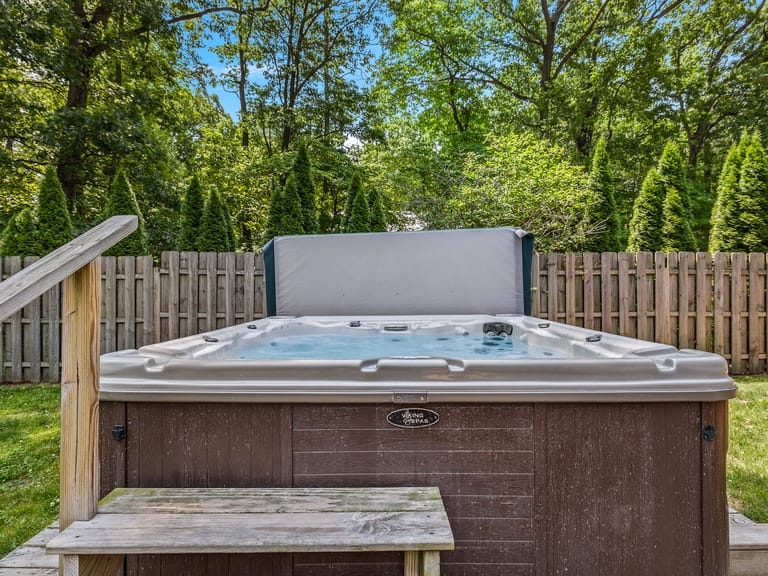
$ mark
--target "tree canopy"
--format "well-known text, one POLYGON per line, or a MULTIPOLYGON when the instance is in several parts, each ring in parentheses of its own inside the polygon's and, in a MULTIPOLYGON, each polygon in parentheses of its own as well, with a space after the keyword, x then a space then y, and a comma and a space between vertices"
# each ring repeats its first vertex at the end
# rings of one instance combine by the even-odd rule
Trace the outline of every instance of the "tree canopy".
POLYGON ((755 213, 763 208, 761 153, 756 144, 741 151, 744 170, 728 152, 744 130, 763 143, 768 132, 768 102, 763 95, 767 47, 765 0, 709 0, 633 2, 565 0, 560 2, 453 0, 380 2, 376 0, 185 0, 0 2, 0 227, 24 209, 37 207, 46 166, 55 167, 74 233, 99 222, 119 167, 128 175, 151 253, 194 246, 192 231, 202 224, 202 196, 215 190, 230 224, 227 246, 255 250, 283 221, 302 233, 342 232, 345 227, 347 186, 356 171, 365 177, 372 230, 504 225, 533 226, 539 249, 614 250, 629 239, 629 246, 663 246, 638 241, 642 221, 649 218, 663 227, 665 192, 653 206, 642 207, 654 186, 676 191, 667 203, 667 215, 677 214, 677 198, 701 248, 730 249, 737 229, 751 248, 767 245, 755 213), (277 217, 271 197, 284 199, 291 171, 302 208, 301 227, 283 212, 277 217))

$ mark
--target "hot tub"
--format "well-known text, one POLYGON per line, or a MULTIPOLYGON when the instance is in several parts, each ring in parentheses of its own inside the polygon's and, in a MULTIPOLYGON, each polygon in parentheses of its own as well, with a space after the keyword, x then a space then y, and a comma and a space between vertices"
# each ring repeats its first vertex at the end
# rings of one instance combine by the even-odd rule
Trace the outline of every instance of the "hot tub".
MULTIPOLYGON (((195 486, 439 486, 454 532, 457 550, 441 554, 443 574, 496 576, 573 574, 594 575, 726 575, 728 540, 725 476, 727 400, 736 394, 724 360, 718 356, 590 331, 526 316, 522 289, 503 313, 480 313, 473 299, 447 294, 448 305, 431 293, 419 305, 431 313, 418 315, 397 306, 400 289, 376 299, 368 293, 349 297, 353 314, 290 314, 282 308, 278 316, 101 358, 101 469, 103 494, 115 487, 195 486), (375 314, 382 301, 397 314, 375 314), (446 305, 462 313, 441 314, 446 305)), ((127 574, 391 575, 403 573, 399 554, 277 555, 266 557, 193 556, 129 558, 127 574)), ((337 293, 325 301, 318 295, 313 310, 337 305, 337 293)), ((280 287, 276 287, 272 306, 280 307, 280 287)))

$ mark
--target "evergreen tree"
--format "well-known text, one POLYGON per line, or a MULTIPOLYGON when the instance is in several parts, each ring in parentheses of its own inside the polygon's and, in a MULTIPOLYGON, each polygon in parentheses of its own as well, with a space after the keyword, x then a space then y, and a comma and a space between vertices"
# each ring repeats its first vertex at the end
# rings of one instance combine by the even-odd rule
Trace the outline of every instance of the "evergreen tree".
POLYGON ((178 245, 179 250, 186 251, 193 251, 197 250, 197 240, 199 236, 201 223, 204 210, 204 200, 201 186, 197 175, 194 175, 191 180, 186 192, 185 198, 182 207, 182 219, 181 230, 178 245))
POLYGON ((383 232, 387 231, 387 224, 383 201, 378 189, 374 187, 368 191, 368 203, 370 210, 370 232, 383 232))
POLYGON ((676 188, 689 223, 693 221, 693 213, 690 194, 690 184, 687 177, 687 163, 679 145, 674 140, 666 143, 658 164, 658 170, 666 189, 676 188))
POLYGON ((50 252, 73 239, 74 233, 64 193, 54 168, 47 167, 40 187, 37 204, 38 251, 41 256, 50 252))
POLYGON ((696 241, 690 225, 690 220, 686 211, 681 195, 676 187, 671 186, 667 191, 663 206, 662 249, 668 252, 691 251, 695 251, 696 247, 696 241))
POLYGON ((613 184, 609 166, 605 140, 601 138, 596 145, 592 161, 589 184, 591 198, 585 214, 585 230, 589 233, 584 250, 594 252, 617 252, 621 249, 619 238, 619 226, 613 184))
POLYGON ((210 194, 202 217, 197 245, 200 252, 225 252, 229 251, 229 238, 227 230, 227 223, 220 197, 214 189, 210 194))
POLYGON ((655 168, 651 168, 643 181, 640 192, 635 200, 629 227, 629 238, 627 251, 656 251, 662 249, 663 245, 661 230, 663 223, 664 184, 655 168))
POLYGON ((747 135, 742 135, 741 139, 730 148, 727 155, 718 181, 716 199, 711 216, 711 228, 709 240, 709 252, 731 252, 740 249, 743 233, 740 229, 739 214, 739 184, 743 159, 748 140, 747 135))
POLYGON ((739 221, 743 230, 743 237, 741 250, 749 252, 763 252, 768 251, 768 158, 757 133, 750 138, 744 154, 739 183, 738 202, 740 210, 739 221))
POLYGON ((360 174, 357 171, 353 174, 349 189, 347 205, 349 206, 349 212, 346 232, 350 233, 371 232, 370 212, 368 203, 360 174))
POLYGON ((277 236, 281 235, 283 200, 283 194, 281 188, 275 185, 270 196, 267 224, 265 232, 267 241, 277 236))
POLYGON ((0 236, 0 256, 22 256, 20 257, 39 255, 39 251, 37 235, 37 227, 32 210, 29 208, 25 208, 14 215, 10 220, 0 236))
POLYGON ((143 218, 137 203, 135 195, 123 168, 118 168, 109 188, 107 201, 104 213, 105 219, 116 215, 128 215, 132 214, 138 216, 138 229, 109 250, 104 254, 115 256, 139 256, 148 254, 148 243, 143 218))
POLYGON ((282 198, 282 204, 280 232, 281 235, 292 235, 303 234, 305 231, 303 225, 303 209, 300 196, 298 192, 296 178, 294 174, 289 174, 284 187, 282 198))
POLYGON ((303 228, 305 233, 310 234, 318 233, 318 218, 317 213, 314 187, 311 176, 311 167, 306 145, 303 141, 299 146, 293 165, 293 173, 296 179, 296 185, 299 196, 301 200, 303 215, 303 228))

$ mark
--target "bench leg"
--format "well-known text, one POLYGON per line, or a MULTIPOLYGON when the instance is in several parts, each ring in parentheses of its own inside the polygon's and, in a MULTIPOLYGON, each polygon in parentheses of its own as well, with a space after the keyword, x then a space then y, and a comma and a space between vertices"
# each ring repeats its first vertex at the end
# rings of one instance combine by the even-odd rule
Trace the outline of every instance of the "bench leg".
POLYGON ((440 576, 440 559, 438 551, 405 551, 405 557, 404 576, 440 576))
POLYGON ((60 555, 60 576, 116 576, 123 567, 124 556, 120 555, 114 556, 88 555, 60 555))
POLYGON ((423 551, 421 554, 421 576, 440 576, 440 555, 439 551, 423 551))

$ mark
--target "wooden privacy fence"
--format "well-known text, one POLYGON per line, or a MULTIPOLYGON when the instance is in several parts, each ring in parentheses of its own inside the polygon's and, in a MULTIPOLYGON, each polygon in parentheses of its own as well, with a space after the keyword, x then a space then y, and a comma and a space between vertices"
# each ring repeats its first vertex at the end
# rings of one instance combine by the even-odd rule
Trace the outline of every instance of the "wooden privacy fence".
MULTIPOLYGON (((768 361, 768 323, 766 317, 768 282, 765 254, 660 253, 534 254, 532 313, 537 317, 687 348, 714 351, 730 360, 733 373, 765 373, 768 361)), ((195 334, 262 317, 264 284, 262 256, 254 253, 213 253, 165 252, 158 267, 150 257, 102 257, 101 353, 195 334)), ((0 338, 2 357, 1 381, 59 381, 60 352, 60 291, 57 287, 3 322, 0 338)), ((3 279, 35 260, 9 257, 1 260, 3 279)))

